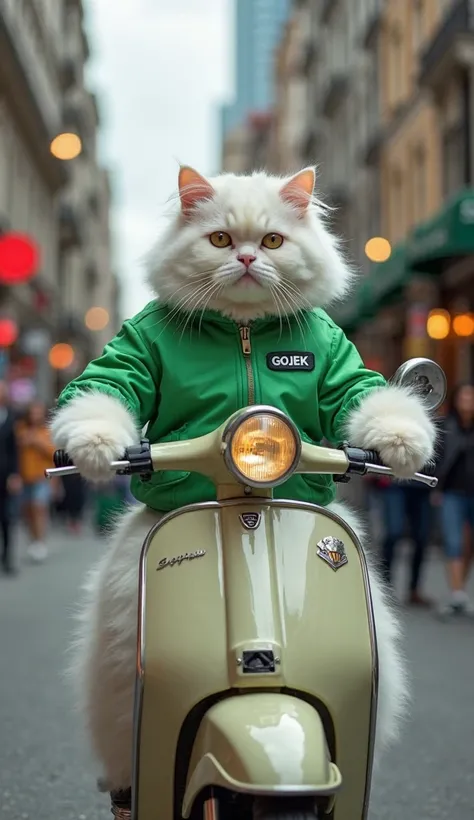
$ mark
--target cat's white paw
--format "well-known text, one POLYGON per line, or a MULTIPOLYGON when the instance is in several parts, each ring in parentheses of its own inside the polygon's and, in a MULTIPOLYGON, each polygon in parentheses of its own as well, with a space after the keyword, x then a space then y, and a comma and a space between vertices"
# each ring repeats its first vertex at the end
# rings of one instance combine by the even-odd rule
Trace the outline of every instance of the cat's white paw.
POLYGON ((407 478, 422 468, 425 463, 433 457, 436 434, 435 425, 421 399, 405 388, 394 386, 387 386, 371 393, 363 399, 360 405, 348 418, 348 433, 350 442, 355 446, 378 451, 384 463, 391 468, 398 478, 407 478))
POLYGON ((51 426, 52 437, 58 447, 66 450, 83 477, 91 481, 103 481, 111 478, 110 462, 122 459, 125 448, 138 442, 138 435, 134 419, 122 402, 111 396, 94 391, 78 395, 56 413, 51 426))

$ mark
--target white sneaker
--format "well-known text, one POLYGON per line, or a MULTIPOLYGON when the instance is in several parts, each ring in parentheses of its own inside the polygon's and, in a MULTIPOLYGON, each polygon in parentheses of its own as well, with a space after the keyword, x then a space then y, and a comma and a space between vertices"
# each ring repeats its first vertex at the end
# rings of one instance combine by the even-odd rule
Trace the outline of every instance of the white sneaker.
POLYGON ((31 560, 36 563, 42 563, 46 559, 48 554, 48 550, 45 544, 41 542, 32 542, 28 548, 28 555, 31 560))
POLYGON ((461 591, 453 592, 449 601, 438 609, 438 614, 442 617, 447 617, 455 615, 466 615, 472 617, 474 614, 474 606, 466 592, 462 589, 461 591))

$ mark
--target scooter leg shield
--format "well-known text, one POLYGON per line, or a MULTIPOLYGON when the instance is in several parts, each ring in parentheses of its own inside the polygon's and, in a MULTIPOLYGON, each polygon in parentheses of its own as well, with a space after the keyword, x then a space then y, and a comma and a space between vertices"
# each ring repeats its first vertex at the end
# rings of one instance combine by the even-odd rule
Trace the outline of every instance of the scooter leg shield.
POLYGON ((233 792, 257 795, 307 796, 335 794, 341 785, 342 777, 337 767, 331 760, 323 724, 320 715, 310 704, 289 695, 263 692, 230 697, 212 706, 202 720, 194 742, 182 810, 183 818, 189 818, 195 799, 208 786, 221 787, 233 792))

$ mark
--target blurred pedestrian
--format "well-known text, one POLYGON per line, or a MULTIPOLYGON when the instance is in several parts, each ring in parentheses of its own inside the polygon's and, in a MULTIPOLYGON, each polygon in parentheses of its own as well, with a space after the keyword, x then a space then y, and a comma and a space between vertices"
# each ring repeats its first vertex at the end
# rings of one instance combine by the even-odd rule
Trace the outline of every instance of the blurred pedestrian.
POLYGON ((459 385, 453 392, 448 414, 443 423, 439 463, 437 472, 443 541, 447 564, 448 583, 450 588, 450 597, 446 605, 440 608, 440 614, 454 614, 460 612, 474 614, 474 607, 470 601, 466 591, 466 584, 469 572, 474 524, 474 385, 468 383, 459 385), (470 539, 466 547, 465 541, 466 528, 470 539))
POLYGON ((69 530, 73 533, 80 534, 82 527, 82 522, 86 498, 86 484, 83 478, 79 475, 73 475, 62 478, 62 486, 63 494, 61 504, 61 510, 66 517, 69 530))
POLYGON ((429 607, 433 603, 420 592, 422 571, 430 536, 430 515, 431 505, 429 489, 414 482, 395 483, 390 481, 386 486, 380 488, 382 503, 384 534, 382 544, 382 572, 387 582, 391 585, 393 578, 393 567, 397 547, 407 531, 413 542, 411 558, 409 587, 407 601, 408 605, 429 607))
POLYGON ((54 450, 46 420, 46 408, 41 402, 35 401, 29 407, 22 421, 18 422, 17 427, 20 473, 23 483, 23 501, 27 527, 31 541, 28 550, 29 557, 33 560, 39 562, 44 560, 47 556, 46 536, 49 517, 49 508, 51 493, 49 483, 44 474, 45 469, 51 466, 54 450))
POLYGON ((100 486, 95 495, 95 510, 94 521, 97 533, 100 535, 106 535, 111 529, 119 516, 124 513, 128 506, 137 503, 130 491, 130 480, 128 476, 115 475, 107 484, 100 486))
POLYGON ((9 404, 8 386, 4 381, 0 381, 0 525, 2 541, 2 570, 8 574, 13 574, 15 570, 12 552, 12 521, 13 517, 12 502, 12 497, 21 491, 21 481, 18 471, 18 458, 17 445, 14 426, 14 417, 9 404))

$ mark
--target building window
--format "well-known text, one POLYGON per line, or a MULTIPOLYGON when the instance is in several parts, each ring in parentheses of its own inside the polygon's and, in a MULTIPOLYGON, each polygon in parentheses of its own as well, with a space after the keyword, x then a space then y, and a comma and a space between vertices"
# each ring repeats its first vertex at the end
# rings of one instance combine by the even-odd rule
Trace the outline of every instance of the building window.
POLYGON ((412 8, 413 12, 412 25, 412 36, 413 50, 415 54, 418 52, 423 42, 424 36, 424 19, 425 5, 424 0, 414 0, 412 8))
POLYGON ((411 201, 412 220, 414 224, 421 221, 426 217, 427 203, 427 173, 426 152, 423 145, 417 145, 412 152, 412 171, 411 175, 412 187, 411 201))
POLYGON ((397 168, 392 171, 390 185, 390 232, 395 243, 402 238, 404 233, 404 226, 403 222, 404 218, 403 195, 403 177, 401 169, 397 168))
POLYGON ((389 94, 390 104, 395 108, 404 94, 404 85, 405 69, 403 49, 403 38, 400 30, 397 28, 392 31, 390 39, 389 58, 388 73, 389 71, 389 94))
POLYGON ((380 215, 381 211, 380 192, 380 181, 377 173, 372 173, 369 179, 367 188, 368 198, 367 216, 368 220, 366 235, 369 236, 377 236, 380 232, 380 215))
POLYGON ((464 133, 462 124, 459 124, 445 131, 443 138, 443 174, 444 196, 449 197, 462 187, 465 182, 465 156, 464 133))

